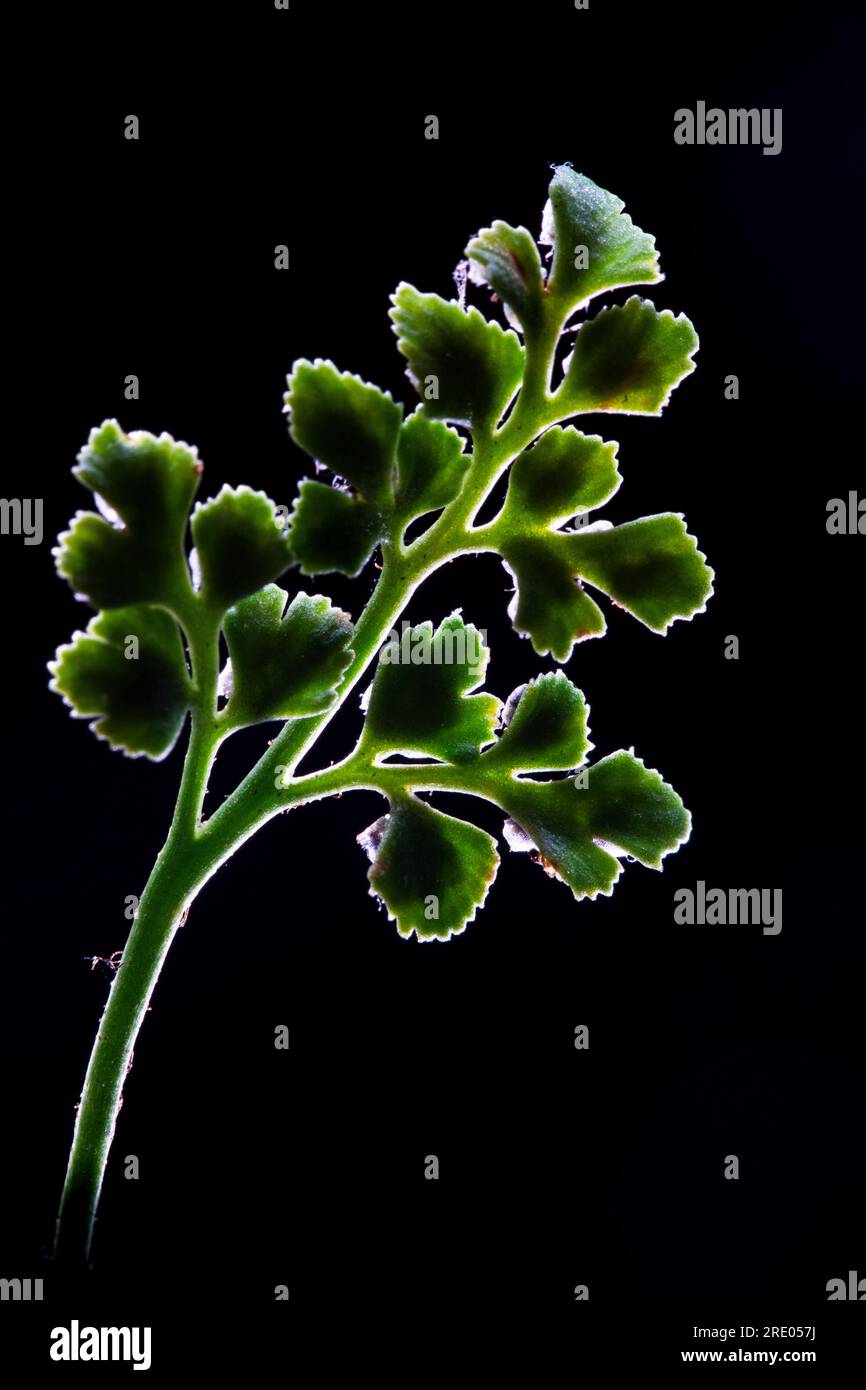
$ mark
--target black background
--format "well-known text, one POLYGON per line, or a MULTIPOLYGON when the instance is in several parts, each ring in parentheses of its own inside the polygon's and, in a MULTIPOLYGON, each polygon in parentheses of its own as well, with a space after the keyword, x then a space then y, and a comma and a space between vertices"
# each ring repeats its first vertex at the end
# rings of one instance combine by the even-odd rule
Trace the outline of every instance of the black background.
MULTIPOLYGON (((197 18, 200 43, 180 44, 181 22, 124 10, 62 88, 35 94, 11 133, 8 173, 15 189, 6 290, 25 292, 13 339, 4 494, 45 497, 43 546, 3 537, 5 756, 3 1274, 46 1278, 45 1306, 3 1305, 4 1338, 31 1374, 47 1368, 47 1329, 76 1315, 153 1325, 158 1366, 277 1356, 283 1335, 364 1318, 372 1338, 413 1312, 441 1344, 461 1314, 492 1311, 501 1341, 551 1317, 581 1349, 600 1328, 619 1356, 664 1333, 672 1365, 694 1322, 820 1322, 819 1361, 860 1311, 826 1303, 826 1280, 866 1269, 862 1198, 862 762, 856 681, 863 629, 855 573, 863 538, 826 535, 826 500, 864 486, 859 425, 862 219, 857 182, 863 135, 855 22, 823 6, 717 9, 701 16, 597 4, 581 14, 562 1, 516 11, 302 6, 197 18), (243 480, 288 505, 308 464, 287 437, 281 394, 293 359, 326 356, 415 406, 386 312, 398 280, 452 297, 451 273, 470 234, 497 217, 538 230, 551 162, 567 161, 619 196, 660 247, 665 281, 642 292, 692 319, 702 340, 697 366, 659 419, 595 417, 588 427, 618 440, 624 484, 603 515, 614 521, 681 510, 717 573, 708 611, 660 638, 608 604, 608 636, 579 646, 566 670, 588 695, 596 757, 629 745, 676 786, 695 817, 692 838, 659 874, 628 866, 612 898, 579 905, 524 856, 508 856, 478 920, 447 945, 403 941, 367 892, 365 859, 353 838, 385 808, 371 793, 318 804, 271 823, 202 891, 174 945, 136 1051, 101 1203, 91 1275, 67 1287, 46 1260, 81 1081, 110 978, 84 958, 123 947, 125 895, 140 892, 169 825, 182 749, 158 766, 113 755, 47 691, 46 660, 89 615, 52 572, 52 539, 87 497, 68 472, 91 427, 107 417, 196 443, 206 466, 201 497, 243 480), (672 894, 701 878, 710 886, 785 888, 783 932, 675 925, 672 894), (696 104, 784 108, 783 151, 675 146, 672 112, 696 104), (291 1027, 291 1051, 274 1052, 275 1024, 291 1027), (139 1155, 141 1180, 123 1180, 122 1156, 139 1155), (273 269, 275 244, 290 245, 291 271, 273 269), (123 117, 140 115, 141 141, 123 139, 123 117), (740 1156, 740 1181, 723 1180, 724 1155, 740 1156), (126 374, 140 376, 141 401, 123 400, 126 374), (423 1180, 428 1153, 440 1156, 441 1180, 423 1180), (740 401, 723 399, 726 374, 739 375, 740 401), (573 1049, 578 1023, 590 1026, 590 1051, 573 1049), (726 635, 740 637, 740 660, 724 660, 726 635), (439 141, 423 138, 428 113, 440 117, 439 141), (275 1283, 290 1285, 290 1305, 272 1303, 275 1283)), ((487 632, 493 654, 485 686, 501 696, 550 663, 511 632, 506 574, 494 556, 456 561, 427 582, 403 616, 438 621, 456 606, 487 632)), ((271 729, 238 735, 220 756, 211 805, 242 776, 271 729)), ((286 587, 326 592, 357 616, 373 586, 372 566, 359 579, 286 577, 286 587)), ((317 762, 343 755, 360 725, 354 696, 320 743, 317 762)), ((501 815, 466 801, 473 820, 498 835, 501 815)))

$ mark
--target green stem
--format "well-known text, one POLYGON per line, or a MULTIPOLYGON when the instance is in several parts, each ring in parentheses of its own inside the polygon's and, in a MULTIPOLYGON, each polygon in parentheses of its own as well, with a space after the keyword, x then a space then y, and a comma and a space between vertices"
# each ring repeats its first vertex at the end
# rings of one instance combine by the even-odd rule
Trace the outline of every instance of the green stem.
POLYGON ((546 307, 536 325, 526 330, 524 376, 519 395, 505 424, 497 431, 479 431, 476 437, 473 465, 462 490, 436 522, 404 552, 410 560, 422 567, 425 574, 456 555, 475 552, 475 533, 470 529, 476 515, 505 471, 518 454, 532 442, 547 424, 552 401, 549 385, 555 350, 561 328, 561 314, 552 307, 546 307))
MULTIPOLYGON (((200 889, 237 847, 226 838, 194 831, 190 818, 201 804, 216 742, 211 726, 203 721, 193 730, 172 828, 148 881, 110 991, 88 1067, 78 1112, 56 1228, 55 1259, 71 1263, 89 1259, 97 1204, 135 1043, 171 943, 200 889)), ((282 796, 281 805, 299 805, 349 788, 342 768, 338 767, 298 780, 282 796)))
MULTIPOLYGON (((178 613, 185 627, 193 665, 196 705, 180 789, 169 835, 147 883, 107 1001, 89 1063, 78 1111, 56 1228, 55 1257, 69 1263, 89 1258, 97 1205, 135 1043, 171 942, 201 888, 258 824, 285 807, 313 800, 344 788, 337 768, 299 780, 276 796, 276 765, 295 765, 330 716, 291 721, 230 800, 202 828, 201 813, 209 774, 221 734, 216 718, 216 686, 218 659, 218 629, 190 608, 178 613)), ((382 578, 356 630, 355 658, 340 690, 343 699, 360 677, 413 588, 391 569, 382 578)))
POLYGON ((55 1258, 65 1261, 79 1261, 89 1256, 94 1220, 109 1150, 122 1100, 122 1087, 131 1064, 134 1045, 169 946, 206 874, 206 861, 198 846, 198 830, 208 777, 219 739, 215 723, 216 685, 219 654, 217 622, 205 612, 196 609, 192 594, 180 592, 173 611, 186 632, 192 666, 192 725, 179 792, 169 834, 146 885, 109 994, 92 1051, 79 1104, 56 1228, 55 1258))
POLYGON ((355 629, 353 640, 353 659, 340 685, 333 706, 321 715, 288 721, 255 766, 218 810, 213 813, 202 830, 202 839, 222 861, 272 815, 286 806, 285 785, 304 755, 345 702, 371 662, 420 581, 401 559, 386 555, 378 584, 355 629))
POLYGON ((122 1087, 131 1063, 133 1048, 169 946, 199 884, 200 868, 190 823, 196 821, 203 797, 212 750, 212 735, 206 723, 200 721, 193 727, 172 827, 145 888, 110 991, 90 1060, 78 1110, 56 1229, 55 1255, 58 1259, 79 1261, 89 1256, 93 1224, 107 1158, 122 1100, 122 1087))
MULTIPOLYGON (((473 462, 463 489, 429 530, 407 548, 398 541, 383 546, 383 567, 377 586, 356 627, 353 641, 354 657, 329 711, 314 717, 289 720, 258 763, 206 823, 200 822, 209 773, 222 735, 216 716, 219 623, 183 586, 172 609, 186 632, 192 664, 194 705, 190 740, 172 826, 144 891, 103 1014, 82 1091, 56 1228, 55 1257, 71 1261, 88 1260, 97 1205, 135 1043, 171 942, 201 887, 257 828, 280 811, 346 789, 361 787, 398 792, 417 771, 423 787, 447 787, 449 768, 371 768, 354 755, 341 764, 305 777, 292 777, 300 761, 355 688, 422 579, 454 555, 477 548, 468 528, 508 463, 534 438, 546 406, 551 365, 559 327, 548 314, 527 336, 524 384, 508 422, 498 431, 477 431, 473 462)), ((479 777, 478 794, 487 795, 486 778, 479 777)))

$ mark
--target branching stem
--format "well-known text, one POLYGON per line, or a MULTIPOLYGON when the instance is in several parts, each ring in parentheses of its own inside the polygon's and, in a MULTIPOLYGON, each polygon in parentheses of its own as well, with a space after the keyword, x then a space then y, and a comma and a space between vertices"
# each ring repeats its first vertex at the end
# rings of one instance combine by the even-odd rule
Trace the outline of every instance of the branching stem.
MULTIPOLYGON (((144 891, 103 1014, 82 1091, 56 1228, 55 1257, 77 1263, 89 1258, 98 1201, 134 1046, 170 945, 201 887, 253 832, 279 812, 338 791, 363 787, 395 792, 408 787, 448 788, 450 769, 431 765, 373 768, 354 755, 341 764, 311 775, 294 777, 296 768, 363 676, 420 583, 447 560, 475 549, 470 526, 507 465, 533 440, 549 406, 548 381, 560 324, 549 314, 527 335, 524 381, 509 418, 501 428, 475 431, 473 459, 460 492, 423 536, 407 547, 397 536, 383 547, 383 564, 378 583, 355 629, 352 661, 331 708, 323 715, 289 720, 253 769, 208 821, 201 820, 209 774, 222 734, 216 718, 219 641, 219 623, 187 590, 179 595, 174 611, 186 634, 192 669, 193 708, 190 738, 171 829, 144 891)), ((477 792, 486 796, 481 777, 477 792)))

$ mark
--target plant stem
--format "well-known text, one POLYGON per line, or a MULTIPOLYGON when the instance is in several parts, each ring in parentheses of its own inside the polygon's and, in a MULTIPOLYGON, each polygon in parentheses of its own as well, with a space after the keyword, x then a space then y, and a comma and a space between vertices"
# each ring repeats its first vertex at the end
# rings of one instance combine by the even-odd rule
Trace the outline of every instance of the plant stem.
POLYGON ((95 1214, 108 1155, 122 1101, 122 1087, 131 1064, 134 1045, 169 946, 207 872, 197 834, 208 777, 218 741, 215 719, 215 697, 219 651, 217 622, 196 610, 191 594, 180 589, 173 608, 186 633, 193 672, 192 725, 179 792, 167 841, 158 857, 144 891, 109 994, 92 1051, 79 1104, 55 1233, 55 1259, 76 1263, 89 1257, 95 1214))
POLYGON ((150 997, 172 939, 199 884, 201 868, 189 822, 202 802, 210 758, 212 738, 206 725, 201 724, 192 732, 172 827, 142 895, 109 995, 89 1063, 78 1111, 56 1229, 55 1258, 73 1262, 88 1258, 97 1203, 135 1042, 149 1004, 150 997))
MULTIPOLYGON (((215 743, 210 726, 202 724, 203 733, 192 734, 172 828, 147 883, 108 998, 84 1082, 56 1227, 55 1259, 74 1264, 89 1259, 97 1204, 135 1043, 171 942, 201 888, 237 846, 230 839, 190 832, 189 811, 201 803, 215 743)), ((286 804, 302 804, 344 789, 348 784, 340 767, 298 780, 285 796, 286 804)))
MULTIPOLYGON (((256 829, 280 811, 352 786, 397 791, 399 779, 406 786, 407 770, 372 769, 352 757, 335 767, 290 781, 302 757, 345 702, 423 578, 455 555, 474 549, 471 522, 506 467, 537 433, 549 402, 548 385, 559 324, 548 314, 527 336, 524 384, 508 422, 498 431, 476 431, 474 459, 464 488, 428 530, 407 548, 399 540, 382 546, 383 566, 378 583, 356 627, 353 640, 354 657, 330 710, 318 716, 289 720, 251 772, 203 826, 200 819, 209 773, 221 736, 216 720, 216 689, 219 653, 217 619, 198 607, 190 590, 180 589, 173 611, 186 632, 193 671, 194 705, 190 740, 172 826, 144 891, 105 1008, 85 1077, 56 1227, 55 1258, 66 1261, 88 1260, 97 1205, 135 1043, 171 942, 201 887, 256 829)), ((426 766, 418 771, 424 785, 447 786, 447 778, 426 766)))

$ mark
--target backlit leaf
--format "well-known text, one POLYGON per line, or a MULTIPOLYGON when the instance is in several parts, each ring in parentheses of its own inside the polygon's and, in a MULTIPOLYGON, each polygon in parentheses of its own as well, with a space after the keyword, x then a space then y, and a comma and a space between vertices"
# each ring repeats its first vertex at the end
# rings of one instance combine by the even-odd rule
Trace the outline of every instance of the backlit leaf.
POLYGON ((524 227, 514 228, 501 221, 495 221, 491 227, 482 229, 465 248, 470 264, 470 277, 474 283, 485 284, 510 308, 519 322, 525 327, 537 321, 540 312, 543 288, 541 264, 537 247, 530 233, 524 227))
POLYGON ((549 200, 544 212, 541 242, 553 246, 553 262, 546 289, 569 313, 602 291, 622 286, 651 283, 662 280, 653 238, 639 229, 623 211, 625 203, 567 165, 557 167, 549 191, 549 200))
POLYGON ((428 418, 419 407, 404 423, 400 432, 397 449, 396 511, 404 523, 429 512, 445 507, 460 490, 470 458, 464 451, 464 441, 455 431, 438 420, 428 418))
POLYGON ((383 816, 357 838, 372 861, 368 874, 372 895, 382 898, 401 935, 408 938, 414 931, 419 940, 444 939, 463 930, 483 903, 500 863, 495 841, 485 832, 468 823, 443 814, 412 797, 395 801, 389 814, 383 816))
POLYGON ((108 421, 92 432, 73 473, 92 492, 108 517, 80 511, 54 551, 58 572, 69 581, 75 593, 100 608, 114 608, 139 603, 170 603, 188 583, 184 545, 188 514, 203 469, 195 450, 163 433, 159 438, 141 430, 126 436, 116 421, 108 421))
POLYGON ((475 427, 496 423, 513 396, 522 377, 523 351, 515 334, 484 318, 474 307, 464 310, 455 301, 448 302, 433 294, 422 294, 405 282, 395 291, 391 313, 400 349, 409 363, 409 374, 422 399, 423 409, 428 416, 470 424, 475 427))
POLYGON ((333 703, 336 689, 351 660, 352 624, 347 614, 333 607, 325 596, 297 593, 286 609, 288 594, 276 585, 269 585, 231 608, 225 615, 224 628, 230 659, 230 698, 224 717, 229 726, 249 725, 270 719, 311 716, 326 711, 333 703))
POLYGON ((303 359, 296 363, 289 379, 285 399, 292 439, 312 457, 349 483, 367 501, 386 507, 391 498, 393 461, 402 418, 402 407, 387 394, 350 373, 340 373, 331 362, 318 359, 313 363, 303 359))
POLYGON ((700 343, 692 324, 683 314, 675 318, 670 310, 658 311, 653 304, 634 295, 623 305, 606 308, 578 330, 571 355, 564 365, 566 374, 555 399, 562 416, 581 413, 602 412, 660 415, 674 388, 696 368, 692 358, 700 343))
POLYGON ((427 755, 457 764, 474 757, 482 746, 492 740, 501 702, 489 694, 472 694, 483 681, 489 654, 476 627, 464 624, 459 614, 452 614, 435 632, 430 621, 407 630, 404 637, 391 639, 383 646, 367 704, 363 746, 372 757, 380 758, 394 752, 427 755))
POLYGON ((533 536, 504 540, 500 546, 500 552, 517 588, 507 611, 517 633, 530 637, 534 650, 540 655, 550 654, 559 662, 568 661, 575 643, 601 635, 606 631, 605 619, 599 608, 575 578, 568 558, 552 535, 547 538, 533 536))
POLYGON ((336 487, 305 478, 301 483, 290 521, 288 539, 293 554, 306 576, 335 571, 351 576, 358 574, 385 533, 385 523, 381 513, 371 504, 336 487))
POLYGON ((508 611, 517 633, 529 636, 539 655, 551 654, 558 662, 568 661, 574 644, 606 632, 605 616, 583 586, 592 585, 657 633, 664 633, 674 620, 688 618, 703 610, 712 591, 713 573, 680 514, 667 513, 615 526, 599 522, 590 527, 556 531, 533 526, 532 508, 527 504, 522 514, 516 504, 485 532, 486 543, 498 550, 517 587, 508 611))
POLYGON ((189 687, 180 632, 174 619, 161 609, 142 606, 116 609, 95 615, 85 632, 75 632, 71 643, 59 647, 55 661, 48 665, 53 677, 49 687, 60 694, 78 717, 93 718, 90 728, 114 748, 135 756, 143 754, 156 762, 166 756, 178 737, 189 703, 189 687))
POLYGON ((279 576, 290 565, 292 553, 285 535, 278 525, 273 503, 263 494, 244 486, 235 489, 225 486, 215 498, 197 506, 192 516, 191 529, 201 575, 201 592, 203 599, 213 607, 222 610, 279 576))
POLYGON ((560 670, 543 674, 513 692, 505 706, 502 718, 505 728, 494 747, 485 754, 486 764, 501 764, 513 772, 570 770, 582 764, 591 745, 587 735, 587 708, 583 695, 560 670))
POLYGON ((547 530, 552 526, 605 503, 618 489, 622 481, 616 465, 617 442, 606 443, 598 436, 587 436, 574 429, 551 428, 542 435, 536 444, 521 453, 512 465, 501 532, 523 535, 533 529, 547 530))
POLYGON ((647 767, 631 753, 620 751, 587 768, 580 777, 547 782, 516 779, 502 788, 499 799, 511 818, 505 834, 513 850, 536 850, 543 868, 569 885, 577 899, 610 894, 621 872, 620 857, 628 854, 649 867, 660 868, 663 856, 678 847, 690 834, 691 819, 680 798, 658 773, 647 767))
POLYGON ((707 565, 694 537, 687 532, 682 514, 666 513, 598 531, 579 531, 561 539, 572 572, 602 591, 653 630, 663 633, 676 618, 688 618, 703 609, 712 589, 713 572, 707 565))

